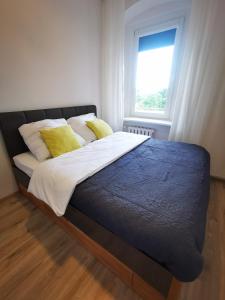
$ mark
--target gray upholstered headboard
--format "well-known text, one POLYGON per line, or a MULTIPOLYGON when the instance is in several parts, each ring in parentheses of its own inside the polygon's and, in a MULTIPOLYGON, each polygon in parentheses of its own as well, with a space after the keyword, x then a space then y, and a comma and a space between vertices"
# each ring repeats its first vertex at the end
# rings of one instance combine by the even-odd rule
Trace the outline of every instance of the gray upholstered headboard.
POLYGON ((45 119, 52 119, 63 118, 67 119, 71 117, 88 113, 93 113, 97 114, 96 107, 95 105, 87 105, 85 106, 66 107, 60 108, 44 109, 24 111, 12 112, 8 112, 0 113, 0 127, 6 146, 8 153, 10 158, 18 154, 28 151, 28 149, 19 133, 18 128, 23 124, 37 121, 45 119))

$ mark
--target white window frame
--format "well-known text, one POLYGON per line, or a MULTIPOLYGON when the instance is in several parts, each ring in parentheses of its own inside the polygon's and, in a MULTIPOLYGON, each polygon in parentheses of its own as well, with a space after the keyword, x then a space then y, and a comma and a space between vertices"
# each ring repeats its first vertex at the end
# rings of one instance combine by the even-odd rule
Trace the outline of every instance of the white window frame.
POLYGON ((133 48, 134 49, 133 54, 133 81, 132 86, 133 84, 133 92, 129 102, 128 103, 129 115, 132 117, 138 117, 155 119, 166 120, 171 120, 173 105, 174 94, 176 89, 178 76, 177 76, 181 52, 181 47, 182 35, 184 27, 185 17, 181 17, 179 18, 173 19, 166 22, 156 24, 136 30, 134 31, 133 48), (169 86, 168 88, 167 103, 166 108, 164 113, 144 112, 139 112, 135 111, 136 97, 136 81, 137 67, 137 63, 139 44, 139 38, 148 35, 159 33, 165 31, 169 30, 171 29, 176 29, 176 34, 174 46, 174 50, 172 66, 169 86))

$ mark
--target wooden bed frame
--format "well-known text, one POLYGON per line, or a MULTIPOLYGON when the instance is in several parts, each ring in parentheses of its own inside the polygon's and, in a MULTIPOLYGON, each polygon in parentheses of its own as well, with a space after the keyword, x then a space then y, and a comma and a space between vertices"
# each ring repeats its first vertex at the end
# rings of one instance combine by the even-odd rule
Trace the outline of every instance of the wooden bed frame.
POLYGON ((102 263, 107 267, 114 273, 126 284, 131 288, 145 300, 178 300, 180 292, 181 287, 181 283, 174 278, 172 280, 169 292, 166 298, 158 291, 141 278, 141 277, 108 251, 65 218, 63 217, 57 217, 51 209, 42 201, 36 198, 33 194, 29 193, 23 185, 19 184, 19 189, 22 194, 26 197, 30 199, 34 205, 38 207, 41 211, 49 217, 57 224, 62 227, 65 231, 78 241, 89 251, 102 263))

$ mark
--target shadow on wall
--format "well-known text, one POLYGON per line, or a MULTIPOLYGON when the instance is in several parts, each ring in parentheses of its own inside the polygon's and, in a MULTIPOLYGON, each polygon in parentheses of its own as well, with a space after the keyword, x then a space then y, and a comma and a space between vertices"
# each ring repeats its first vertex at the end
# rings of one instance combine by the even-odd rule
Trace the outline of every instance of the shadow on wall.
POLYGON ((18 189, 12 170, 11 166, 7 153, 3 140, 1 132, 0 133, 0 155, 1 159, 0 166, 0 199, 5 197, 10 194, 16 192, 18 189))

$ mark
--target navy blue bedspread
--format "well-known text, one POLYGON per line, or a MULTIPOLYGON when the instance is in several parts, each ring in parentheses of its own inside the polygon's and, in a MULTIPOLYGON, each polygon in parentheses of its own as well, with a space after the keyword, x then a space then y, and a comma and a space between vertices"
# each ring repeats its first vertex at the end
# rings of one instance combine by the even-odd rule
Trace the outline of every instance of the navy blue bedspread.
POLYGON ((202 272, 203 262, 201 254, 203 246, 209 191, 209 174, 210 160, 207 151, 196 145, 150 139, 82 183, 78 185, 69 203, 100 224, 152 258, 164 266, 178 279, 182 281, 192 281, 202 272))

